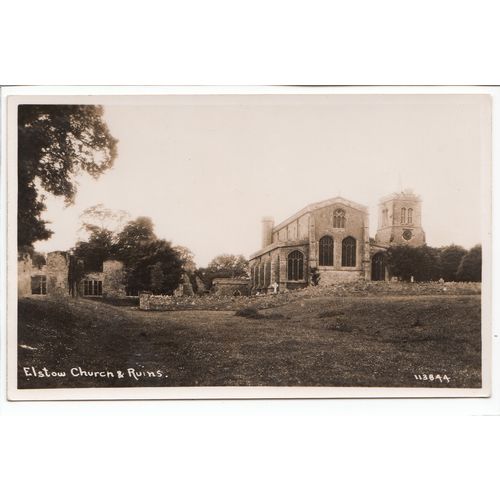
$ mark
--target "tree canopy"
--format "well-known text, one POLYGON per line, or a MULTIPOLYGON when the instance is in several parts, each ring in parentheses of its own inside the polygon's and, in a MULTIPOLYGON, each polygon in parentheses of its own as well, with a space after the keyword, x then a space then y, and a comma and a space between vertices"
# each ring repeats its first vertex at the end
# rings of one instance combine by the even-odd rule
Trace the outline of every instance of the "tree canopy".
POLYGON ((480 282, 482 277, 482 249, 481 245, 476 245, 467 252, 463 257, 457 271, 457 279, 460 281, 480 282))
POLYGON ((172 293, 180 283, 186 256, 190 253, 188 249, 184 249, 184 256, 171 246, 170 242, 158 238, 154 232, 154 225, 149 217, 139 217, 130 221, 118 232, 92 224, 86 228, 89 235, 88 241, 79 241, 74 250, 76 256, 85 262, 85 270, 90 271, 97 271, 102 270, 102 263, 108 259, 115 259, 123 262, 126 276, 126 285, 129 289, 138 290, 150 290, 156 293, 172 293))
POLYGON ((23 247, 30 247, 35 241, 48 239, 52 233, 47 227, 47 221, 42 219, 42 213, 45 209, 45 193, 63 197, 67 204, 73 203, 77 190, 76 175, 85 172, 96 178, 112 166, 117 154, 117 140, 111 135, 103 117, 104 110, 101 106, 87 105, 19 105, 18 110, 18 246, 23 247))
POLYGON ((464 256, 468 253, 463 247, 455 245, 449 245, 451 246, 444 247, 440 249, 440 258, 441 274, 442 278, 446 281, 455 281, 457 278, 457 271, 462 260, 464 256))
POLYGON ((248 277, 248 262, 243 255, 221 254, 211 260, 206 269, 209 272, 215 275, 214 277, 226 277, 230 278, 241 277, 248 277))
POLYGON ((439 261, 439 251, 426 245, 418 247, 412 247, 404 245, 390 247, 387 252, 387 262, 391 275, 398 277, 405 281, 410 281, 411 277, 418 281, 439 280, 441 273, 439 261))
POLYGON ((452 245, 440 248, 435 248, 427 246, 413 247, 401 245, 388 248, 386 256, 388 265, 391 275, 406 281, 410 280, 412 276, 417 281, 426 281, 443 279, 447 281, 481 281, 481 246, 477 245, 468 251, 458 245, 452 245))

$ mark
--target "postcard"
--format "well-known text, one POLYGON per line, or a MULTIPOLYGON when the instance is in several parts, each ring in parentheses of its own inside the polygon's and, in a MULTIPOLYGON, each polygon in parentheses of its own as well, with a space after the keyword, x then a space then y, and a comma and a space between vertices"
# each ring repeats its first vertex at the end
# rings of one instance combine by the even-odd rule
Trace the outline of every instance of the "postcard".
POLYGON ((491 384, 491 99, 487 93, 377 93, 376 86, 361 93, 338 93, 335 88, 229 92, 202 88, 145 95, 80 93, 7 95, 6 100, 8 271, 7 383, 9 400, 414 397, 488 397, 491 384))

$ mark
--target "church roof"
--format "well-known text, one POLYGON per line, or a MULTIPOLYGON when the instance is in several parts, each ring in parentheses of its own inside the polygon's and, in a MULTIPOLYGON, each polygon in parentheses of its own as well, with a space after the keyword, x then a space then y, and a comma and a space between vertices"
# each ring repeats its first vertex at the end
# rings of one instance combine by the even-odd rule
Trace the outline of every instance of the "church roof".
POLYGON ((331 205, 339 204, 350 207, 357 210, 364 212, 368 212, 368 208, 365 206, 351 201, 339 196, 322 201, 310 204, 305 207, 273 228, 273 232, 281 229, 289 224, 298 218, 299 218, 306 214, 318 209, 324 208, 331 205))

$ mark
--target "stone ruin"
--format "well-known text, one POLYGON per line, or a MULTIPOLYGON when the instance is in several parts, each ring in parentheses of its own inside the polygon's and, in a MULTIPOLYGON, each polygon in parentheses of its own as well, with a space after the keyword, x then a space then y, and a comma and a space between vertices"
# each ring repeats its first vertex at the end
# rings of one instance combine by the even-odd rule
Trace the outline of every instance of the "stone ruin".
POLYGON ((59 251, 47 253, 46 264, 41 267, 35 267, 29 254, 23 253, 18 256, 18 293, 19 297, 39 295, 44 295, 56 297, 72 295, 93 296, 100 296, 114 298, 126 298, 127 292, 124 283, 124 268, 122 262, 115 260, 104 261, 102 272, 83 273, 83 263, 77 260, 69 252, 59 251))

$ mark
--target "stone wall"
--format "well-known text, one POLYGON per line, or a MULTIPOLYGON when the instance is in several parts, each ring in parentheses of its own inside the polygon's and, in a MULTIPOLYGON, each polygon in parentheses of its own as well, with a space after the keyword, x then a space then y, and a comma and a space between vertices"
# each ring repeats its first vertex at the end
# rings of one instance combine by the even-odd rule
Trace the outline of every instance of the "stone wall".
POLYGON ((394 297, 428 295, 436 296, 481 295, 481 283, 440 283, 436 282, 418 283, 371 281, 361 279, 354 282, 345 282, 323 287, 319 286, 312 286, 299 290, 287 289, 280 293, 261 294, 257 295, 232 297, 209 294, 191 297, 180 297, 153 295, 149 293, 140 295, 140 310, 167 311, 205 310, 220 311, 236 311, 243 307, 254 307, 258 309, 265 309, 279 306, 296 301, 300 305, 304 299, 316 297, 351 297, 390 296, 394 297))
MULTIPOLYGON (((310 244, 315 246, 314 256, 319 256, 319 240, 324 236, 330 236, 333 240, 334 244, 333 249, 334 260, 333 265, 329 270, 346 270, 342 268, 342 242, 347 237, 353 237, 356 241, 356 265, 349 271, 364 271, 364 264, 366 245, 369 241, 367 215, 364 211, 345 205, 340 202, 317 210, 312 215, 314 218, 314 231, 312 235, 314 239, 310 244), (341 209, 345 211, 345 227, 341 228, 334 228, 333 220, 334 214, 336 209, 341 209)), ((319 262, 314 258, 311 258, 311 266, 318 266, 319 262)), ((339 277, 345 276, 349 280, 349 274, 342 273, 339 277)))
POLYGON ((193 296, 194 294, 193 286, 192 285, 188 274, 184 272, 181 278, 181 281, 177 288, 174 292, 174 295, 179 297, 182 296, 193 296))
POLYGON ((23 297, 31 295, 31 279, 33 267, 32 264, 32 259, 28 253, 18 254, 18 260, 17 264, 18 268, 18 296, 23 297))
POLYGON ((328 286, 333 285, 340 282, 352 282, 364 277, 364 272, 360 270, 333 270, 326 267, 319 267, 320 277, 319 286, 328 286))
POLYGON ((229 296, 244 296, 249 295, 250 289, 250 280, 245 278, 246 279, 238 278, 217 278, 213 280, 212 289, 212 293, 216 295, 229 296))
POLYGON ((60 251, 55 251, 47 253, 46 275, 47 273, 47 295, 54 296, 63 296, 68 295, 70 291, 68 278, 69 272, 69 256, 68 252, 60 251))
POLYGON ((120 298, 126 298, 126 292, 124 280, 125 279, 124 266, 121 261, 113 260, 106 260, 103 264, 103 297, 120 298))
POLYGON ((175 297, 170 295, 154 295, 148 292, 141 292, 139 295, 139 309, 144 310, 170 310, 175 303, 175 297))

